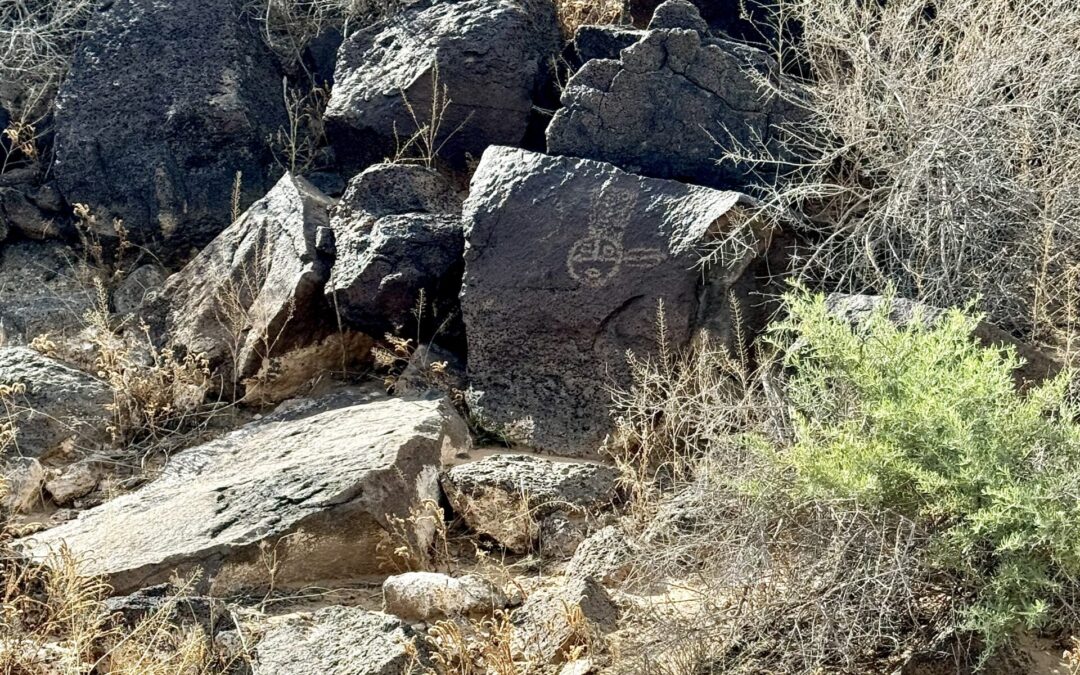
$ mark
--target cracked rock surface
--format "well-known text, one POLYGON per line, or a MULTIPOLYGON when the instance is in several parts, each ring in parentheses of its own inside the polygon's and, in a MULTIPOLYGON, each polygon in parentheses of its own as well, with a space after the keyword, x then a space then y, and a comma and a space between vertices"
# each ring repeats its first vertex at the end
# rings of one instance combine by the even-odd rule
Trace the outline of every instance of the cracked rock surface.
MULTIPOLYGON (((461 300, 469 347, 469 403, 485 425, 516 441, 566 456, 590 456, 609 430, 610 384, 627 384, 626 350, 643 357, 655 351, 657 305, 664 303, 668 339, 674 348, 689 340, 701 304, 702 272, 698 267, 702 245, 729 228, 728 220, 746 201, 744 195, 638 176, 601 162, 548 155, 495 146, 486 151, 475 173, 463 213, 467 243, 461 300)), ((732 278, 755 253, 752 246, 737 256, 732 278)))
MULTIPOLYGON (((742 189, 753 181, 747 163, 720 162, 726 150, 770 144, 777 126, 793 117, 792 107, 762 84, 793 86, 778 74, 776 65, 765 52, 742 44, 711 37, 697 10, 686 2, 667 2, 659 7, 649 30, 642 32, 640 39, 611 57, 589 60, 569 81, 561 99, 565 107, 556 114, 547 132, 548 152, 607 161, 634 172, 720 188, 742 189)), ((578 50, 585 56, 600 56, 630 42, 635 32, 624 30, 587 29, 578 39, 578 50)))
POLYGON ((558 50, 558 31, 550 4, 511 2, 507 0, 467 0, 411 10, 350 35, 339 52, 334 88, 325 114, 339 157, 351 164, 365 165, 392 155, 421 126, 430 123, 434 83, 437 78, 439 99, 452 102, 438 121, 437 143, 440 158, 462 168, 468 155, 477 156, 490 144, 518 144, 526 134, 534 93, 542 82, 546 62, 558 50))
MULTIPOLYGON (((204 570, 212 593, 266 586, 267 569, 260 559, 260 543, 274 551, 279 565, 275 579, 279 587, 377 572, 376 550, 388 514, 404 518, 420 500, 435 497, 442 445, 464 442, 463 428, 446 402, 384 399, 290 419, 269 418, 251 424, 217 440, 175 455, 155 482, 84 513, 77 519, 17 543, 41 559, 64 541, 80 561, 83 574, 104 575, 118 594, 167 580, 176 568, 183 576, 198 567, 204 570)), ((432 533, 416 531, 413 535, 422 540, 432 533)))

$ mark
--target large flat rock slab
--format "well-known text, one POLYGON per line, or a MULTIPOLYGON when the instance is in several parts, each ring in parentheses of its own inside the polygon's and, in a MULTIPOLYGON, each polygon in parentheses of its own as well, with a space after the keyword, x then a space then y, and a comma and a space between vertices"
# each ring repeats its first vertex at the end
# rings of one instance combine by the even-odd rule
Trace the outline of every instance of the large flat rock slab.
MULTIPOLYGON (((277 587, 372 574, 379 570, 378 545, 383 539, 388 514, 404 519, 419 501, 437 496, 437 471, 443 446, 466 442, 463 424, 446 402, 382 399, 293 419, 272 419, 253 423, 220 439, 174 456, 158 479, 138 491, 117 498, 82 514, 78 519, 17 543, 40 559, 64 542, 79 560, 84 574, 104 575, 118 594, 167 580, 176 569, 181 575, 202 569, 210 590, 216 593, 269 585, 265 555, 275 555, 277 566, 274 581, 277 587)), ((422 543, 432 533, 415 531, 409 534, 422 543)))
POLYGON ((723 267, 704 269, 699 266, 706 243, 724 238, 750 201, 744 195, 633 175, 607 163, 494 147, 485 152, 474 176, 463 214, 467 243, 461 303, 469 343, 469 401, 482 423, 512 439, 546 451, 569 456, 593 455, 609 429, 610 386, 628 384, 627 350, 643 357, 656 352, 658 307, 662 302, 666 316, 666 337, 672 348, 685 345, 706 314, 717 316, 714 302, 723 302, 767 244, 757 237, 732 253, 723 267))

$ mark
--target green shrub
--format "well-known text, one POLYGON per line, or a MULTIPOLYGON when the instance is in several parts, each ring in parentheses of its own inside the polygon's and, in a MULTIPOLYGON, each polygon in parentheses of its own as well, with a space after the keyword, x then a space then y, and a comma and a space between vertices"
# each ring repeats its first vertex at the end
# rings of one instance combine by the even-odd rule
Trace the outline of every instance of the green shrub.
POLYGON ((935 570, 955 580, 957 591, 970 599, 962 627, 982 635, 989 653, 1019 627, 1042 628, 1068 623, 1080 569, 1080 430, 1074 405, 1067 398, 1067 374, 1021 394, 1015 389, 1012 372, 1020 363, 1012 348, 984 348, 971 336, 978 320, 955 310, 931 325, 917 321, 901 328, 888 321, 888 302, 864 322, 854 326, 830 314, 823 298, 798 289, 786 297, 789 318, 773 327, 770 340, 780 348, 786 372, 794 435, 793 446, 776 453, 777 461, 795 476, 790 486, 794 496, 820 500, 849 499, 873 509, 891 511, 921 523, 931 533, 929 559, 935 570))

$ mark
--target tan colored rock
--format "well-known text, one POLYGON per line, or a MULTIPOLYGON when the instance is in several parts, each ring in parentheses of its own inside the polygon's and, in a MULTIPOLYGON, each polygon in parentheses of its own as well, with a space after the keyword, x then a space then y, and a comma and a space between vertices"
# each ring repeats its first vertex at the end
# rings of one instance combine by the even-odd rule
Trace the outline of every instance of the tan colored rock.
POLYGON ((33 458, 14 458, 5 463, 0 472, 2 476, 3 488, 0 492, 3 508, 15 513, 29 512, 40 503, 42 486, 45 480, 46 473, 40 462, 33 458))
POLYGON ((601 585, 591 579, 565 580, 555 587, 541 589, 531 594, 513 616, 514 634, 512 649, 515 654, 538 663, 551 664, 561 663, 575 646, 586 644, 596 635, 610 632, 616 629, 620 610, 601 585))
POLYGON ((388 577, 383 583, 384 611, 407 621, 429 621, 453 617, 486 615, 507 605, 507 599, 499 589, 483 578, 473 575, 467 575, 457 578, 443 574, 426 572, 412 572, 388 577))
MULTIPOLYGON (((405 518, 423 500, 437 497, 437 473, 443 446, 460 443, 461 422, 447 402, 383 399, 372 402, 293 416, 270 416, 204 445, 173 455, 158 479, 135 492, 112 500, 62 525, 16 543, 39 560, 63 542, 71 549, 85 574, 103 575, 119 594, 169 579, 175 570, 184 576, 198 569, 204 573, 210 591, 217 594, 244 588, 265 588, 270 582, 267 561, 275 561, 273 580, 277 588, 377 573, 380 569, 379 545, 386 539, 387 517, 405 518)), ((427 545, 433 532, 416 529, 408 533, 416 545, 427 545)))
POLYGON ((100 477, 99 472, 90 462, 78 462, 74 464, 52 472, 44 484, 45 489, 52 497, 54 502, 60 506, 68 506, 76 500, 92 492, 97 487, 100 477))

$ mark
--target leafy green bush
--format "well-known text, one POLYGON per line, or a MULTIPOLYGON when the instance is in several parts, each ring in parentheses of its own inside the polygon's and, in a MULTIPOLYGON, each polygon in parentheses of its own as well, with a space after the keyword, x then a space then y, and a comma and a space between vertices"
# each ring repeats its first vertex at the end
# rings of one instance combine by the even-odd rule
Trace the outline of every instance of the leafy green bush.
POLYGON ((781 349, 793 415, 794 444, 776 454, 777 461, 794 475, 790 488, 796 496, 822 500, 851 499, 870 508, 891 511, 921 523, 931 533, 929 558, 936 570, 956 580, 958 592, 970 598, 963 627, 983 636, 988 654, 1021 627, 1040 628, 1068 623, 1080 573, 1080 431, 1076 408, 1067 398, 1067 374, 1022 393, 1015 389, 1012 372, 1020 363, 1012 348, 984 348, 971 336, 978 320, 955 310, 931 324, 920 320, 899 328, 888 320, 888 301, 859 326, 831 315, 823 297, 798 290, 787 296, 788 319, 774 326, 770 340, 781 349))

